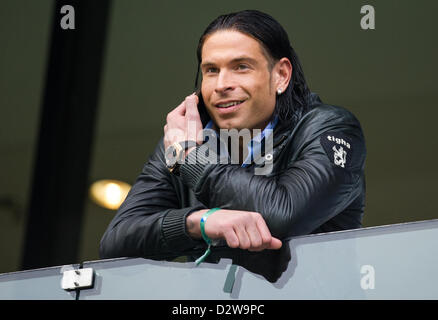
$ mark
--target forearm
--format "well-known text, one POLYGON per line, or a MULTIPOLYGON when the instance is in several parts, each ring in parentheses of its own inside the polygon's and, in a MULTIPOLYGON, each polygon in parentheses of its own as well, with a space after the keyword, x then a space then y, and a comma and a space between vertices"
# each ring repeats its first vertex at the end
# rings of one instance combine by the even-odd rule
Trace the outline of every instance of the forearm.
POLYGON ((188 207, 179 209, 168 209, 151 213, 145 214, 146 210, 142 211, 129 210, 115 217, 102 238, 100 245, 100 252, 101 258, 109 258, 131 256, 142 257, 167 254, 178 254, 182 252, 193 248, 201 243, 187 234, 185 226, 185 219, 191 212, 199 210, 202 207, 188 207))
POLYGON ((100 252, 102 258, 109 258, 125 256, 149 256, 168 252, 177 253, 190 249, 203 242, 191 238, 186 232, 185 221, 186 216, 195 211, 207 208, 201 203, 187 203, 182 206, 179 199, 186 197, 178 187, 177 180, 172 177, 165 166, 163 158, 163 145, 161 141, 143 169, 122 205, 108 227, 101 241, 100 252))

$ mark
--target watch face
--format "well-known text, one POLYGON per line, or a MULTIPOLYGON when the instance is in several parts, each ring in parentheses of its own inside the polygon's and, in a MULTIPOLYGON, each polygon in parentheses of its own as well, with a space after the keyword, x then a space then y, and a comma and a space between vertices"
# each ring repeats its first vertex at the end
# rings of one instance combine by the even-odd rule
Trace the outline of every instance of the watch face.
POLYGON ((177 160, 177 151, 174 146, 169 146, 166 151, 165 156, 166 164, 168 168, 171 168, 176 164, 177 160))

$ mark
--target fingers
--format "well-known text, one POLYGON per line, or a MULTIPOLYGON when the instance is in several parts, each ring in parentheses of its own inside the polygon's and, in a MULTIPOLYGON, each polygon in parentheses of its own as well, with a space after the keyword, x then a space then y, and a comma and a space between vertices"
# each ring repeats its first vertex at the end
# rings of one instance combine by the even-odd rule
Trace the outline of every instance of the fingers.
MULTIPOLYGON (((250 245, 247 249, 250 251, 260 251, 266 249, 280 249, 282 245, 282 241, 272 236, 266 223, 262 216, 258 213, 254 213, 253 218, 255 219, 255 223, 250 224, 246 226, 247 233, 249 236, 250 241, 250 245)), ((240 247, 244 249, 241 245, 240 247)))
POLYGON ((257 221, 256 225, 262 241, 262 245, 263 249, 268 248, 270 245, 272 237, 270 232, 268 228, 264 219, 260 216, 260 217, 257 221))
POLYGON ((183 102, 170 112, 168 114, 167 118, 167 122, 169 122, 169 118, 175 117, 177 116, 182 117, 186 116, 187 110, 187 106, 189 106, 190 115, 192 116, 195 115, 193 110, 194 108, 196 112, 197 111, 198 97, 197 97, 194 92, 192 95, 187 96, 183 102))
POLYGON ((197 105, 199 100, 197 96, 194 94, 187 96, 184 101, 168 114, 172 114, 182 116, 187 116, 187 112, 188 112, 190 116, 194 116, 198 113, 197 109, 197 105))
POLYGON ((234 228, 236 236, 237 235, 239 243, 239 248, 244 249, 248 249, 250 248, 252 244, 249 236, 245 228, 241 226, 235 226, 234 228))
POLYGON ((258 251, 262 250, 267 247, 267 243, 264 243, 263 238, 261 234, 258 229, 256 224, 252 224, 248 226, 247 225, 246 231, 249 237, 250 243, 247 249, 251 251, 258 251))
POLYGON ((184 101, 169 113, 166 118, 166 125, 164 128, 165 135, 172 135, 174 138, 168 137, 166 138, 171 142, 176 142, 186 140, 193 140, 201 144, 203 140, 202 130, 203 128, 197 106, 199 100, 195 93, 186 97, 184 101))
POLYGON ((250 225, 245 228, 239 227, 234 228, 234 233, 230 233, 233 237, 232 241, 229 242, 233 244, 232 248, 238 247, 245 250, 254 251, 261 251, 267 249, 277 250, 281 248, 282 244, 281 240, 271 236, 271 235, 268 229, 264 230, 262 235, 259 229, 254 226, 256 225, 250 225))
POLYGON ((176 114, 180 116, 184 116, 186 113, 186 105, 185 100, 179 104, 178 107, 177 107, 170 112, 171 113, 172 113, 176 114))
POLYGON ((235 232, 232 228, 228 228, 230 229, 225 230, 223 234, 228 246, 231 248, 238 248, 240 243, 238 238, 235 232))
POLYGON ((254 212, 231 210, 222 209, 209 217, 205 226, 205 233, 212 239, 222 239, 226 240, 227 244, 230 248, 238 248, 251 251, 260 251, 266 249, 280 249, 283 243, 278 239, 272 236, 262 216, 258 213, 254 212))
POLYGON ((199 121, 200 123, 200 117, 197 105, 198 103, 198 98, 196 95, 187 96, 184 102, 185 106, 185 117, 187 121, 199 121))
POLYGON ((278 239, 272 236, 263 218, 260 214, 253 212, 235 212, 233 215, 225 215, 221 219, 223 223, 225 219, 231 219, 226 223, 221 225, 222 234, 226 241, 229 247, 243 249, 251 251, 260 251, 266 249, 280 249, 283 243, 278 239))
POLYGON ((186 116, 194 116, 199 115, 197 107, 199 100, 197 95, 193 94, 185 98, 186 112, 186 116))
POLYGON ((197 104, 198 106, 198 97, 194 94, 193 94, 185 98, 186 111, 185 118, 187 131, 186 132, 187 139, 196 141, 198 143, 202 143, 203 139, 202 130, 203 128, 198 109, 197 104))

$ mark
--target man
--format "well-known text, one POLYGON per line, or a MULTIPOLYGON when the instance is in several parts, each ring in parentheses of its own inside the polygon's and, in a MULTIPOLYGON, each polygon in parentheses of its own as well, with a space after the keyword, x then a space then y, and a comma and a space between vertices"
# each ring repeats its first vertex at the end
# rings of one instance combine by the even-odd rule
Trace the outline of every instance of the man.
POLYGON ((202 81, 199 95, 191 94, 168 115, 163 137, 102 238, 100 250, 101 257, 136 256, 148 257, 183 254, 193 249, 210 247, 211 242, 218 241, 230 247, 253 251, 281 248, 283 239, 293 236, 361 227, 365 198, 365 142, 359 122, 351 113, 342 108, 323 104, 317 95, 309 91, 299 62, 286 33, 279 23, 266 14, 251 9, 218 17, 209 25, 200 39, 197 52, 202 81), (238 140, 239 154, 232 163, 223 163, 232 156, 208 145, 216 138, 206 138, 201 134, 206 127, 215 132, 234 129, 250 131, 251 144, 238 140), (266 162, 272 164, 266 174, 256 174, 257 169, 266 166, 266 162), (267 148, 269 138, 272 142, 272 149, 267 148), (256 148, 261 152, 253 154, 256 148))

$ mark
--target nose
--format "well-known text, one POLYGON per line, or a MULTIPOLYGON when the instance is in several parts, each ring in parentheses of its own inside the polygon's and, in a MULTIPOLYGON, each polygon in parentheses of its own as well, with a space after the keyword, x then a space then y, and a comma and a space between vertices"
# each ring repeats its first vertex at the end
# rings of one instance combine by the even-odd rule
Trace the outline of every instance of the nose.
POLYGON ((225 93, 226 91, 230 91, 234 89, 235 85, 233 84, 233 80, 231 74, 225 70, 221 70, 218 75, 215 89, 216 93, 220 93, 218 94, 225 93))

